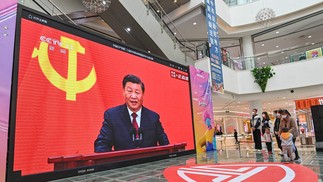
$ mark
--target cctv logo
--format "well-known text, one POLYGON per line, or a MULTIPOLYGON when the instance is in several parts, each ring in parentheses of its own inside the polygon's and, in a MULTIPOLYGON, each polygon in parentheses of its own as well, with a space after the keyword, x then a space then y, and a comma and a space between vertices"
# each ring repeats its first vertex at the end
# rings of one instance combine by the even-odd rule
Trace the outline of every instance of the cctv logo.
POLYGON ((290 164, 286 165, 278 163, 236 163, 238 164, 210 165, 181 166, 172 167, 168 168, 164 171, 165 178, 169 181, 178 181, 195 182, 200 181, 207 182, 205 181, 216 182, 222 182, 226 181, 229 182, 252 181, 278 181, 282 182, 299 181, 317 181, 317 176, 314 172, 307 168, 303 166, 296 164, 290 164), (301 175, 300 176, 299 172, 304 174, 301 175))
POLYGON ((323 105, 323 99, 318 99, 320 105, 323 105))

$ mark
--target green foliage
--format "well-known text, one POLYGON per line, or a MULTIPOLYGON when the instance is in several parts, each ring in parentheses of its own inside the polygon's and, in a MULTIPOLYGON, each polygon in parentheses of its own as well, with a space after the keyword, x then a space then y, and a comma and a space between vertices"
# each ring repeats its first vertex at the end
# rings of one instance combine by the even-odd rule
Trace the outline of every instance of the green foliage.
POLYGON ((259 84, 260 88, 261 88, 262 92, 265 92, 266 87, 268 79, 272 77, 276 74, 275 73, 273 69, 269 66, 264 66, 266 67, 256 68, 255 68, 252 70, 251 71, 255 79, 255 81, 254 82, 259 84))

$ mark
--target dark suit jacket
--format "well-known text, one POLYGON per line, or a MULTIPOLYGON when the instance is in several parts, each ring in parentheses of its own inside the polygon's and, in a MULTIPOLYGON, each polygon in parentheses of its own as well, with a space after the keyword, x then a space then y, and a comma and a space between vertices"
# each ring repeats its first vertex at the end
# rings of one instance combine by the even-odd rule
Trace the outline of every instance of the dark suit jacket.
MULTIPOLYGON (((103 125, 97 138, 94 144, 94 152, 105 152, 112 151, 112 147, 114 146, 114 150, 122 150, 138 148, 136 144, 133 140, 132 134, 130 132, 133 127, 126 104, 125 104, 109 109, 105 111, 103 125)), ((142 131, 142 140, 140 143, 139 147, 148 147, 157 146, 157 142, 160 145, 168 145, 169 141, 165 132, 159 120, 159 115, 156 113, 142 106, 141 116, 141 120, 140 127, 142 131)))

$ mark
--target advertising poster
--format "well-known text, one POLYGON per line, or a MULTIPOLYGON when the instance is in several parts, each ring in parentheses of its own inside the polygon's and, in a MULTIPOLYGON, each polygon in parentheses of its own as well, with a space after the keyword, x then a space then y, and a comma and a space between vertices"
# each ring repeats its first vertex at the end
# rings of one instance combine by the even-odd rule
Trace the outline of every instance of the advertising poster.
POLYGON ((318 57, 321 57, 322 55, 322 49, 321 48, 317 48, 315 49, 311 49, 313 50, 306 51, 306 59, 310 59, 318 57))
POLYGON ((215 1, 213 0, 207 0, 205 1, 206 5, 206 20, 208 32, 208 38, 210 46, 210 60, 212 84, 212 88, 213 92, 222 93, 223 95, 224 91, 223 79, 222 66, 221 53, 219 37, 218 31, 218 27, 216 18, 216 14, 215 1))
POLYGON ((194 67, 190 66, 189 68, 190 72, 190 79, 191 83, 192 95, 194 123, 195 140, 196 146, 196 152, 201 153, 207 151, 216 150, 215 126, 213 112, 212 99, 211 88, 209 78, 209 73, 205 72, 194 67))
POLYGON ((11 85, 12 65, 13 61, 14 43, 15 32, 16 14, 16 7, 17 9, 16 1, 4 0, 6 1, 1 1, 0 6, 0 33, 1 31, 0 38, 0 91, 1 89, 0 96, 0 101, 1 99, 0 106, 0 182, 5 182, 6 167, 7 147, 8 127, 9 113, 11 85))

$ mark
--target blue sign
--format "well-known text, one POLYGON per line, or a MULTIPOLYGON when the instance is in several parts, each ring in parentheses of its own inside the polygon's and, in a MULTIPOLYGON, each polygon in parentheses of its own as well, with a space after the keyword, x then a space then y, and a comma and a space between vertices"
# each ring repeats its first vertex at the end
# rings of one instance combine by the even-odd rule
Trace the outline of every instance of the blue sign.
POLYGON ((214 0, 205 0, 206 6, 206 20, 208 32, 208 36, 210 51, 210 62, 211 70, 212 88, 213 92, 224 93, 223 77, 222 68, 221 52, 219 38, 218 31, 218 27, 216 19, 216 15, 215 2, 214 0))

